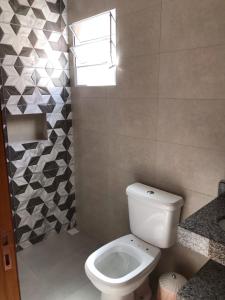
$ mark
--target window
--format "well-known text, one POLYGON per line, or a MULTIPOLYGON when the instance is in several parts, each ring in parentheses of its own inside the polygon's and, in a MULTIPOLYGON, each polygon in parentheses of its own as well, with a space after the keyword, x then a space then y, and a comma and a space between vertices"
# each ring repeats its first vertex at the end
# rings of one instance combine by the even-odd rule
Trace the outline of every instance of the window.
POLYGON ((116 13, 115 9, 103 13, 74 23, 69 26, 73 34, 73 46, 71 50, 74 56, 76 71, 76 85, 97 86, 116 85, 116 13))

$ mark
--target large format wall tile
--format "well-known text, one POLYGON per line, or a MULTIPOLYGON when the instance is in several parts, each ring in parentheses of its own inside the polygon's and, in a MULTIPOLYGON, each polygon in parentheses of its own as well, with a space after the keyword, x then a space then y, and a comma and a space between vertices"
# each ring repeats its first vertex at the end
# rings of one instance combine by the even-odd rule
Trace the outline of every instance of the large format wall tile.
POLYGON ((218 183, 225 175, 224 164, 225 166, 225 160, 223 151, 218 151, 201 148, 168 143, 158 142, 157 145, 157 164, 156 168, 157 178, 157 185, 161 188, 165 190, 176 192, 177 194, 181 193, 185 188, 193 191, 197 191, 203 194, 211 195, 212 199, 217 195, 217 187, 218 183))
MULTIPOLYGON (((156 143, 154 140, 150 140, 142 138, 137 138, 118 135, 113 134, 110 138, 110 155, 108 164, 110 168, 115 168, 115 165, 119 171, 126 171, 131 174, 136 178, 135 181, 146 182, 155 182, 155 172, 156 150, 156 143)), ((124 188, 124 194, 125 192, 125 187, 124 188)))
MULTIPOLYGON (((123 0, 124 1, 118 0, 105 0, 107 8, 107 9, 111 9, 116 8, 118 14, 128 14, 137 12, 144 9, 147 10, 153 10, 156 6, 157 5, 161 5, 161 0, 141 0, 137 1, 123 0)), ((79 0, 81 1, 83 0, 79 0)))
POLYGON ((157 98, 138 98, 109 98, 108 101, 109 120, 108 121, 110 127, 110 131, 114 133, 131 137, 143 138, 147 139, 156 140, 157 116, 157 98))
POLYGON ((82 0, 77 0, 75 1, 71 1, 69 2, 68 11, 69 18, 71 22, 71 23, 77 21, 81 20, 81 19, 93 16, 107 10, 106 7, 105 0, 100 1, 98 0, 86 0, 85 2, 82 0))
POLYGON ((154 3, 153 9, 146 9, 130 14, 126 15, 122 15, 117 18, 117 45, 118 53, 119 57, 124 56, 131 56, 148 55, 151 53, 159 53, 160 25, 160 14, 161 6, 160 1, 154 3))
POLYGON ((225 97, 225 87, 224 83, 225 79, 225 46, 217 46, 219 47, 200 48, 192 50, 180 51, 178 52, 161 54, 160 57, 159 96, 163 98, 192 98, 197 99, 202 98, 209 99, 220 98, 220 99, 225 97))
POLYGON ((190 99, 186 100, 178 99, 177 100, 171 99, 160 99, 159 102, 158 129, 158 140, 167 142, 199 147, 203 147, 223 151, 225 148, 225 141, 223 137, 225 136, 225 128, 224 124, 225 116, 225 100, 194 100, 190 99))
POLYGON ((68 56, 67 17, 65 5, 67 1, 59 0, 48 1, 44 0, 27 1, 23 0, 0 0, 0 56, 1 64, 0 73, 1 77, 0 98, 5 131, 5 135, 12 200, 17 247, 18 251, 32 244, 41 241, 50 230, 60 231, 64 227, 68 229, 76 225, 74 175, 73 141, 71 128, 72 124, 70 88, 68 56), (16 142, 7 143, 7 124, 9 115, 22 116, 26 114, 43 114, 46 119, 46 139, 27 142, 16 142))
POLYGON ((109 121, 108 123, 109 117, 109 109, 107 103, 107 99, 103 98, 98 98, 92 97, 94 98, 81 98, 76 100, 79 101, 79 109, 77 109, 77 118, 79 121, 79 125, 82 129, 98 131, 103 133, 107 131, 108 129, 109 121))
POLYGON ((153 98, 157 96, 158 88, 158 76, 159 58, 159 54, 152 54, 146 58, 145 56, 131 57, 123 57, 119 63, 117 69, 117 85, 108 87, 107 90, 109 97, 114 97, 127 98, 131 97, 135 98, 142 97, 153 98))
POLYGON ((201 208, 207 204, 212 201, 212 197, 208 195, 202 194, 201 193, 185 189, 183 195, 184 199, 188 199, 188 201, 185 201, 185 204, 182 210, 181 220, 184 220, 191 215, 201 208))
POLYGON ((172 50, 196 48, 197 47, 205 47, 214 45, 225 44, 225 37, 224 33, 225 23, 225 0, 206 0, 202 1, 190 0, 172 0, 174 1, 163 0, 162 15, 162 25, 161 48, 163 52, 172 50))

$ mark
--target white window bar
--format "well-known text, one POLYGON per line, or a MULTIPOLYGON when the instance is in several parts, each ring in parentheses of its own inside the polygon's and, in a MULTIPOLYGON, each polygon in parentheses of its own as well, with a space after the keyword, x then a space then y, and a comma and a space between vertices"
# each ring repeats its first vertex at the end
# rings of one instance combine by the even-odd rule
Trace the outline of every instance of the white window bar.
POLYGON ((110 68, 114 67, 116 63, 116 50, 115 31, 115 25, 114 11, 108 11, 103 13, 74 23, 69 26, 73 34, 74 38, 74 46, 70 48, 76 60, 76 68, 92 67, 97 66, 106 65, 110 68), (103 18, 107 18, 108 26, 102 26, 101 21, 105 22, 103 18), (79 35, 79 31, 82 31, 83 26, 83 38, 79 35), (95 54, 92 56, 93 52, 95 54))

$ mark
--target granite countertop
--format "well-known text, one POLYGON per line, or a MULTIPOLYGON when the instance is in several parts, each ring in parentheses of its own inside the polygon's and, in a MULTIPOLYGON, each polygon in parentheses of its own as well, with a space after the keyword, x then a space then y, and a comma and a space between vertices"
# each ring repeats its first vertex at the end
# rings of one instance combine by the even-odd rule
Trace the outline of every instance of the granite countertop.
POLYGON ((225 217, 225 194, 223 194, 199 210, 184 221, 178 226, 178 243, 222 264, 225 265, 225 231, 220 227, 218 222, 221 218, 225 217))
POLYGON ((195 300, 199 299, 210 300, 225 300, 225 267, 220 264, 210 260, 186 283, 178 293, 178 300, 195 300))

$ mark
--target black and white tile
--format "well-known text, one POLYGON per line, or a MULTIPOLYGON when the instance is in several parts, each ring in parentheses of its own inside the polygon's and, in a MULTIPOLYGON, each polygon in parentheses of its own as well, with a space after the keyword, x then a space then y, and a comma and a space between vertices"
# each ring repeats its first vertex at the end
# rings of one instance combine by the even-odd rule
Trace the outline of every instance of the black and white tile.
POLYGON ((221 220, 223 220, 225 213, 225 198, 224 194, 222 194, 213 200, 183 221, 178 227, 178 243, 183 246, 188 248, 222 264, 225 266, 225 231, 221 229, 219 222, 221 220))
POLYGON ((42 0, 1 0, 0 3, 1 10, 0 18, 0 22, 5 23, 9 23, 14 25, 18 25, 27 26, 33 28, 44 29, 46 30, 62 32, 66 26, 65 11, 66 9, 64 0, 48 0, 50 1, 42 0))
POLYGON ((76 212, 74 178, 74 167, 70 86, 69 71, 66 0, 0 0, 0 96, 5 136, 11 194, 17 249, 20 250, 44 239, 52 229, 58 232, 63 229, 69 229, 76 225, 76 212), (25 114, 43 114, 46 119, 46 139, 26 142, 8 143, 7 128, 7 119, 9 115, 23 115, 25 114))
POLYGON ((0 56, 3 65, 26 66, 31 66, 45 68, 55 68, 64 69, 68 68, 68 48, 67 39, 64 33, 35 29, 18 25, 9 24, 1 23, 0 34, 0 56))

